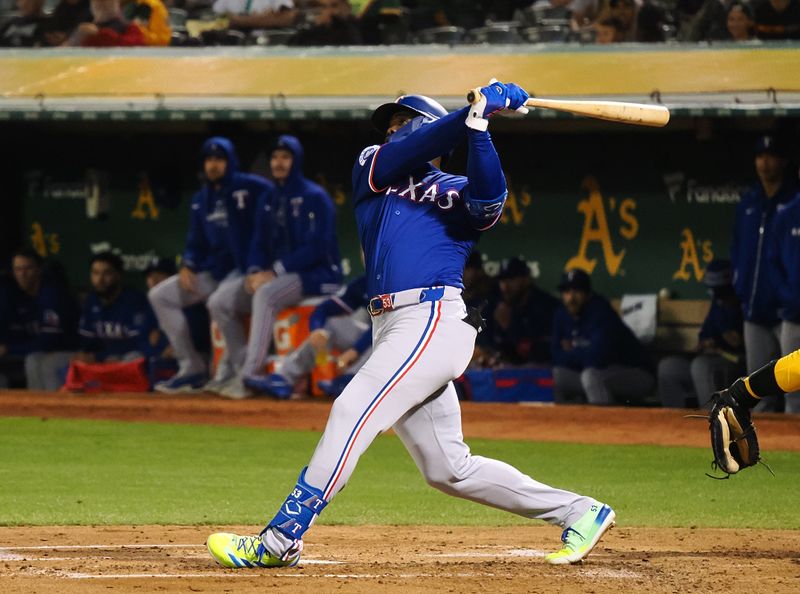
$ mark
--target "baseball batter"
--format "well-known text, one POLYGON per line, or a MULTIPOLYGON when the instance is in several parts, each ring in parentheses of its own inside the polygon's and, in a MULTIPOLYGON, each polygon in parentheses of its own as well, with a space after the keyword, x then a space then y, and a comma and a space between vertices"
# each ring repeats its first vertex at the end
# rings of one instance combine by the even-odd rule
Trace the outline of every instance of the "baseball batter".
POLYGON ((271 567, 296 565, 301 555, 304 534, 336 494, 345 486, 361 455, 379 434, 393 427, 429 484, 443 492, 563 527, 563 547, 545 558, 553 564, 575 563, 585 558, 616 518, 612 508, 596 500, 542 484, 505 463, 472 455, 462 436, 459 402, 452 381, 467 368, 482 321, 478 312, 467 308, 461 299, 463 265, 481 233, 492 227, 501 216, 507 193, 504 174, 487 128, 489 115, 504 109, 521 109, 528 95, 521 87, 494 81, 482 89, 482 101, 449 114, 440 104, 424 96, 408 95, 379 107, 371 117, 375 127, 386 132, 387 143, 363 149, 353 168, 353 198, 360 239, 364 252, 373 328, 373 353, 333 405, 327 426, 312 458, 278 512, 257 537, 216 532, 206 543, 216 562, 227 567, 271 567), (439 169, 440 159, 466 138, 469 150, 466 177, 447 174, 439 169))

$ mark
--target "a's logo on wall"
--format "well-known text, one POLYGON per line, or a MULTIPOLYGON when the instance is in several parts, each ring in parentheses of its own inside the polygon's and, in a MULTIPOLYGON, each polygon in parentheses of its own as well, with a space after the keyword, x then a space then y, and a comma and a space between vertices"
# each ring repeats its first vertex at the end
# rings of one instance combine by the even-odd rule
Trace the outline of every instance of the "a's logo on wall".
POLYGON ((594 244, 598 244, 608 274, 613 277, 625 273, 621 266, 626 252, 624 248, 615 251, 612 239, 612 228, 609 222, 609 215, 616 215, 620 224, 616 227, 617 235, 625 240, 632 240, 638 235, 639 223, 634 213, 637 205, 635 200, 628 198, 619 201, 612 197, 604 200, 596 179, 591 176, 584 179, 582 185, 589 193, 588 197, 578 202, 577 211, 585 217, 577 254, 568 260, 565 269, 580 268, 592 274, 598 262, 598 257, 590 257, 590 253, 596 253, 596 250, 591 249, 594 244))
POLYGON ((131 217, 137 219, 145 219, 149 217, 154 220, 158 220, 159 216, 159 210, 157 206, 152 192, 150 186, 148 177, 142 174, 139 187, 139 193, 136 205, 134 209, 131 213, 131 217))
POLYGON ((680 246, 682 253, 680 264, 677 271, 673 275, 673 280, 679 280, 688 281, 693 278, 697 281, 701 281, 704 275, 705 271, 700 262, 701 259, 706 264, 710 262, 714 257, 711 240, 695 240, 694 234, 690 228, 684 228, 681 233, 682 240, 680 246))
POLYGON ((34 250, 43 258, 49 255, 57 255, 60 251, 60 241, 58 233, 46 233, 39 222, 33 222, 31 225, 31 243, 34 250))
POLYGON ((504 209, 499 222, 506 224, 510 223, 516 226, 520 226, 523 222, 524 217, 527 209, 532 203, 532 197, 527 186, 524 185, 517 191, 509 179, 508 186, 508 194, 504 209))

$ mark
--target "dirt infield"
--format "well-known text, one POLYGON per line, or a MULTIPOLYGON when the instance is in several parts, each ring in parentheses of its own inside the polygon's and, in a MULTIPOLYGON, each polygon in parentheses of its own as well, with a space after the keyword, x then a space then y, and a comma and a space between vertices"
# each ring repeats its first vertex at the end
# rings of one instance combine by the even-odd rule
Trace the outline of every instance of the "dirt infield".
MULTIPOLYGON (((490 528, 316 527, 299 568, 271 570, 228 570, 217 567, 202 546, 209 527, 142 527, 96 527, 0 528, 0 591, 5 593, 164 592, 260 592, 268 591, 389 593, 470 592, 549 592, 611 594, 623 592, 671 593, 675 592, 786 593, 798 591, 797 533, 772 531, 767 536, 734 530, 613 529, 582 566, 552 567, 540 558, 557 543, 557 530, 549 526, 490 528)), ((249 531, 252 527, 232 527, 249 531)))
MULTIPOLYGON (((529 527, 316 527, 299 568, 275 570, 226 570, 215 566, 202 545, 210 532, 228 527, 123 526, 109 527, 0 527, 0 593, 165 592, 261 592, 265 590, 301 592, 472 592, 659 593, 686 592, 797 593, 800 580, 800 538, 797 531, 614 528, 582 566, 550 567, 541 558, 558 544, 558 529, 540 524, 529 527)), ((210 397, 167 397, 148 395, 83 396, 5 391, 0 393, 0 416, 54 417, 200 423, 322 430, 330 404, 326 402, 255 400, 232 402, 210 397)), ((581 442, 707 446, 706 423, 682 418, 688 411, 579 407, 541 407, 463 403, 465 437, 581 442)), ((778 415, 756 416, 764 448, 800 451, 800 419, 778 415)), ((231 528, 251 533, 255 526, 231 528)))
MULTIPOLYGON (((82 395, 3 390, 0 394, 0 416, 15 416, 98 419, 211 424, 320 431, 324 428, 331 403, 322 399, 282 401, 263 399, 232 401, 210 396, 170 396, 146 394, 82 395)), ((693 446, 708 447, 707 426, 703 420, 684 419, 684 414, 697 414, 701 411, 667 409, 572 406, 533 406, 464 402, 461 407, 465 438, 510 439, 583 443, 693 446)), ((762 449, 800 451, 800 415, 763 414, 754 416, 762 449)))

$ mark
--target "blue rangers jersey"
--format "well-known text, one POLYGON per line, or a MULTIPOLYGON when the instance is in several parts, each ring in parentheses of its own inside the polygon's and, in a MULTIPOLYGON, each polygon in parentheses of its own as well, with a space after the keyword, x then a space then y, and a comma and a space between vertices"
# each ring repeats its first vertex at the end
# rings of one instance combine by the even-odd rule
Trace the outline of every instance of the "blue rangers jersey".
POLYGON ((368 291, 371 296, 420 287, 443 285, 463 288, 462 274, 465 263, 481 232, 495 224, 501 215, 507 192, 499 160, 488 133, 468 130, 462 121, 468 109, 464 108, 402 136, 402 140, 365 148, 356 160, 352 175, 354 205, 360 239, 364 251, 368 291), (429 164, 435 157, 449 153, 466 136, 469 142, 468 177, 448 174, 429 164))

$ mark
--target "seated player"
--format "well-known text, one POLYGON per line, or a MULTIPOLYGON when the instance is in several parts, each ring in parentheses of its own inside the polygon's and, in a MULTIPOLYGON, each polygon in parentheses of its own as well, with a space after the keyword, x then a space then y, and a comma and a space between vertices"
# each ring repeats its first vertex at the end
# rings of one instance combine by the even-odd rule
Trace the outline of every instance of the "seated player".
POLYGON ((263 376, 273 336, 273 324, 281 310, 296 305, 306 296, 334 294, 340 287, 342 277, 335 223, 335 210, 333 201, 326 190, 306 177, 303 172, 304 150, 298 138, 283 134, 272 148, 270 156, 270 171, 275 184, 274 189, 263 196, 256 207, 253 236, 248 259, 247 276, 230 299, 210 304, 212 316, 230 326, 237 322, 241 328, 241 319, 246 314, 251 314, 250 331, 245 350, 244 336, 226 335, 226 344, 234 361, 244 360, 237 367, 237 375, 217 392, 222 396, 237 399, 249 397, 263 376), (243 352, 243 357, 233 356, 233 352, 243 352))
POLYGON ((499 289, 497 297, 489 307, 486 317, 487 327, 478 337, 474 364, 491 367, 502 365, 545 365, 551 362, 550 344, 554 316, 559 304, 556 298, 536 286, 527 263, 517 256, 504 261, 498 277, 499 289))
POLYGON ((147 356, 151 349, 150 334, 158 328, 154 315, 146 297, 142 292, 122 285, 123 262, 119 256, 110 252, 102 252, 91 257, 90 264, 90 279, 92 288, 83 306, 79 328, 80 350, 75 359, 86 362, 105 362, 128 361, 147 356))
POLYGON ((730 262, 726 260, 714 260, 707 266, 704 281, 712 296, 710 308, 699 334, 696 355, 690 360, 681 356, 666 357, 659 362, 658 369, 659 393, 664 407, 685 407, 690 402, 696 402, 701 406, 707 404, 706 400, 710 394, 723 388, 744 372, 744 354, 743 321, 741 305, 733 289, 730 262))
POLYGON ((360 308, 367 308, 366 278, 362 275, 350 282, 342 293, 323 302, 316 307, 309 320, 310 336, 293 352, 285 358, 280 368, 280 373, 273 373, 263 378, 250 380, 248 384, 252 389, 280 398, 288 398, 292 394, 295 383, 304 375, 310 373, 315 366, 318 354, 333 348, 342 351, 336 362, 340 375, 333 380, 320 382, 320 388, 330 396, 338 396, 358 369, 362 366, 371 353, 372 333, 371 325, 352 316, 360 308))
POLYGON ((554 389, 556 402, 565 402, 575 396, 584 397, 589 404, 605 405, 641 402, 655 387, 652 365, 642 345, 613 309, 606 299, 592 291, 590 277, 584 270, 573 269, 564 273, 559 288, 563 303, 556 313, 552 337, 554 389))
POLYGON ((63 383, 67 368, 77 346, 78 308, 67 288, 43 272, 43 262, 38 253, 28 247, 16 251, 12 258, 12 272, 15 283, 8 288, 4 310, 0 315, 0 340, 4 341, 0 346, 0 356, 5 350, 5 357, 23 358, 27 388, 34 390, 58 390, 63 383))

